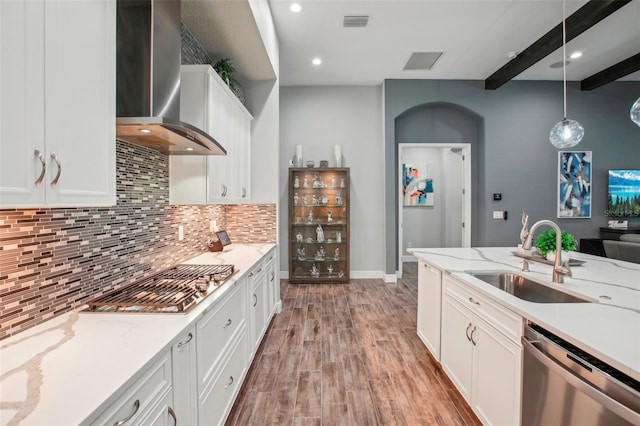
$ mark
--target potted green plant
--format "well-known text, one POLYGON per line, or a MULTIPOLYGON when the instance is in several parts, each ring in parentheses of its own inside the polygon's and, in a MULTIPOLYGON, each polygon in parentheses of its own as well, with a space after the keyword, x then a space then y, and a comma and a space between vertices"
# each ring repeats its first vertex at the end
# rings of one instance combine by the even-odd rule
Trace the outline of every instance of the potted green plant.
POLYGON ((230 58, 222 58, 216 62, 213 66, 214 70, 219 74, 223 81, 232 89, 234 88, 234 84, 235 80, 234 81, 233 75, 236 71, 231 62, 230 58))
MULTIPOLYGON (((550 229, 539 234, 535 244, 541 256, 549 259, 550 260, 554 259, 556 247, 556 232, 554 229, 550 229)), ((561 257, 563 261, 568 260, 570 256, 569 251, 575 251, 577 247, 577 240, 573 235, 565 231, 561 231, 561 242, 562 252, 561 257)))

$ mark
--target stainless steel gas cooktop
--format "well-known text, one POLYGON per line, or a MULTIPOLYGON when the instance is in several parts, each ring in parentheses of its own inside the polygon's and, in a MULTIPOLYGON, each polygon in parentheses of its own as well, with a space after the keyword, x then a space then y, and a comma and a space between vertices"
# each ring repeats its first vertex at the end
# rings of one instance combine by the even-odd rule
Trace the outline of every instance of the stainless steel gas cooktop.
POLYGON ((154 313, 182 313, 186 312, 214 291, 235 272, 233 265, 194 265, 180 264, 158 274, 110 292, 89 302, 85 312, 131 312, 154 313))

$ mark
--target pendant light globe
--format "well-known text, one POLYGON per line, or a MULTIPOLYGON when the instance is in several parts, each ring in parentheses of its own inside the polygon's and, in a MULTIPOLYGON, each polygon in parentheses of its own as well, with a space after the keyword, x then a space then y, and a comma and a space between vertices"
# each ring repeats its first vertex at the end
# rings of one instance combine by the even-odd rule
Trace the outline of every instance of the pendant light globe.
POLYGON ((630 110, 630 117, 633 122, 637 125, 640 126, 640 98, 638 98, 632 106, 630 110))
POLYGON ((555 124, 551 130, 549 136, 549 140, 552 145, 557 148, 560 149, 570 148, 576 146, 582 139, 584 135, 584 128, 578 121, 565 118, 564 119, 555 124))
POLYGON ((549 134, 549 140, 552 145, 559 149, 574 147, 581 141, 584 136, 584 128, 578 121, 567 118, 567 101, 566 78, 566 17, 565 19, 566 10, 565 1, 563 0, 563 20, 562 22, 563 36, 563 104, 564 118, 553 126, 549 134))

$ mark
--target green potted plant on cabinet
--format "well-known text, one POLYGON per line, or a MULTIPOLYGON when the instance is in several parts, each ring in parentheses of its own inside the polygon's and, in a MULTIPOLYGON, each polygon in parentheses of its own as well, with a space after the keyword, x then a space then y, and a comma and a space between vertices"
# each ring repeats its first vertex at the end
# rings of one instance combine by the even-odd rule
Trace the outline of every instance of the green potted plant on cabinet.
POLYGON ((233 76, 236 71, 231 62, 230 58, 222 58, 216 62, 213 66, 214 70, 218 73, 224 82, 228 85, 230 89, 233 89, 235 81, 233 76))

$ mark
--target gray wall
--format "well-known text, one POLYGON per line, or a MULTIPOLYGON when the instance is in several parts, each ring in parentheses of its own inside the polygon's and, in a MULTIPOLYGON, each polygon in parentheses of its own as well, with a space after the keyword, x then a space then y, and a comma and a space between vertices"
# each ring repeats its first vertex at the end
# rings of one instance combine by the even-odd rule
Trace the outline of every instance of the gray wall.
MULTIPOLYGON (((396 270, 397 189, 395 179, 397 175, 397 142, 404 142, 447 142, 472 142, 474 188, 472 214, 472 246, 514 246, 519 242, 520 212, 526 210, 532 222, 545 218, 556 220, 557 166, 558 151, 548 142, 548 133, 552 126, 562 118, 562 82, 511 81, 496 91, 485 91, 482 81, 396 80, 386 80, 384 86, 385 250, 385 270, 388 275, 396 270), (475 129, 469 129, 466 121, 462 129, 440 112, 424 111, 423 126, 409 126, 396 130, 396 119, 413 108, 430 103, 452 105, 479 118, 475 129), (491 210, 505 210, 510 213, 507 221, 491 220, 491 210), (494 202, 490 198, 493 192, 502 192, 503 202, 494 202)), ((640 169, 640 128, 629 120, 629 108, 640 94, 640 82, 615 82, 590 92, 581 92, 574 81, 568 84, 568 116, 581 122, 585 128, 585 138, 574 150, 593 151, 592 219, 558 219, 562 228, 573 233, 579 238, 598 237, 598 227, 606 225, 607 170, 611 168, 640 169)))
POLYGON ((334 165, 333 147, 337 144, 342 146, 343 166, 351 168, 351 271, 370 276, 382 274, 384 263, 383 251, 384 243, 384 166, 382 152, 382 94, 380 86, 353 86, 339 87, 324 86, 320 87, 280 87, 280 166, 279 231, 281 270, 288 271, 288 208, 287 193, 289 160, 294 157, 296 145, 303 145, 303 161, 314 160, 318 166, 320 160, 328 160, 330 165, 334 165))

